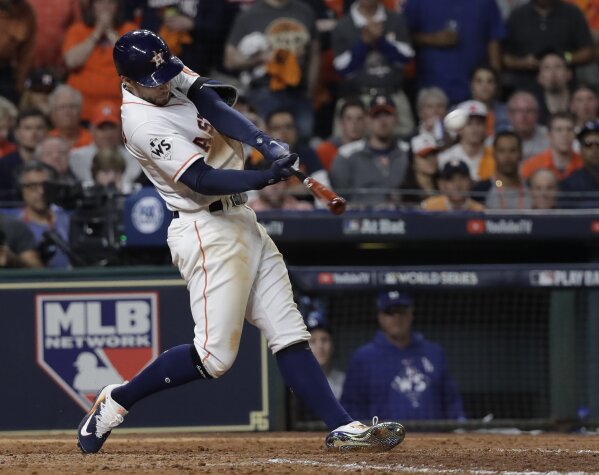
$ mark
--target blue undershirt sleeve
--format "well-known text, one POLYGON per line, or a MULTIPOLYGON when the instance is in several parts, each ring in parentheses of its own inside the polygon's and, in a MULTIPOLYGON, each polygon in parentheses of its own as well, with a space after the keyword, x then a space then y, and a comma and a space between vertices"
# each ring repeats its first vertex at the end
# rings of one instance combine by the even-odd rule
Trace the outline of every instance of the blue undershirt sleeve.
POLYGON ((227 170, 215 169, 204 163, 203 159, 199 159, 194 162, 181 176, 178 180, 194 191, 206 195, 221 195, 245 192, 249 190, 256 190, 261 189, 268 185, 280 181, 270 169, 266 170, 227 170))
POLYGON ((188 92, 188 98, 193 102, 201 116, 205 118, 220 132, 232 138, 243 142, 252 145, 252 141, 260 132, 255 125, 239 112, 233 108, 229 107, 221 98, 217 92, 210 87, 204 84, 199 87, 194 83, 190 88, 188 92))
POLYGON ((272 162, 287 154, 288 150, 282 143, 272 139, 269 135, 260 130, 242 114, 225 103, 216 91, 205 82, 205 78, 200 78, 188 89, 187 96, 193 103, 201 116, 207 119, 214 128, 224 135, 247 144, 257 149, 268 160, 272 162))

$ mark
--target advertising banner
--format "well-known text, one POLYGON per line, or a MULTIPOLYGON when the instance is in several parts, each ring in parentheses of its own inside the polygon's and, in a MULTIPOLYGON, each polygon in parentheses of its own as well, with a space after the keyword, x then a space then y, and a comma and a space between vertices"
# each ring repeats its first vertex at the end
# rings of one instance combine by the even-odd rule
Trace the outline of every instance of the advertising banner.
MULTIPOLYGON (((0 430, 49 429, 75 429, 97 393, 106 384, 129 380, 163 351, 173 346, 192 342, 194 325, 189 308, 187 289, 181 279, 141 280, 116 279, 108 280, 41 282, 0 282, 0 332, 3 336, 0 405, 8 410, 0 411, 0 430)), ((177 426, 200 427, 204 430, 267 430, 269 425, 267 353, 265 341, 253 326, 246 323, 237 360, 230 371, 217 380, 201 380, 157 394, 139 402, 127 418, 124 427, 154 427, 177 426)))

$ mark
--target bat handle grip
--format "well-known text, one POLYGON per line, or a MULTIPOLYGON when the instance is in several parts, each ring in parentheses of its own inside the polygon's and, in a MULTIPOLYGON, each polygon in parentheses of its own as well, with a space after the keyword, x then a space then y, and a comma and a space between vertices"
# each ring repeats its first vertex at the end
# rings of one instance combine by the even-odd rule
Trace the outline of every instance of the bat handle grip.
POLYGON ((305 184, 305 182, 308 178, 301 170, 291 167, 289 169, 293 175, 299 179, 305 184))

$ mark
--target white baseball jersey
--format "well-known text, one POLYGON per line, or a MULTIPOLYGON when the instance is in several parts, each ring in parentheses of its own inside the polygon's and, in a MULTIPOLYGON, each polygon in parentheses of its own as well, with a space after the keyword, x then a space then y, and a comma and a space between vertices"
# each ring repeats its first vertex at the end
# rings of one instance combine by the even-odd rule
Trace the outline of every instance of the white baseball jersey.
POLYGON ((171 98, 166 106, 156 106, 132 94, 123 87, 123 101, 121 111, 125 146, 140 163, 144 172, 163 198, 170 210, 193 211, 204 208, 220 197, 200 195, 178 181, 181 176, 196 160, 201 159, 214 168, 243 169, 243 153, 241 144, 218 133, 209 122, 198 114, 196 107, 186 96, 188 89, 199 76, 186 68, 171 81, 171 98))
POLYGON ((122 112, 123 130, 127 148, 136 158, 171 210, 181 211, 179 218, 173 219, 169 227, 167 240, 173 260, 187 284, 190 294, 190 305, 194 323, 194 344, 205 368, 212 377, 219 377, 229 369, 237 355, 244 318, 262 331, 272 351, 276 352, 294 343, 309 340, 310 336, 293 300, 293 293, 284 262, 274 243, 256 219, 255 213, 247 206, 236 206, 211 214, 208 204, 222 197, 198 194, 177 180, 195 160, 202 159, 213 168, 243 169, 242 148, 239 142, 223 137, 204 119, 198 116, 196 107, 185 95, 198 76, 186 69, 171 82, 172 98, 165 106, 155 106, 124 90, 122 112))

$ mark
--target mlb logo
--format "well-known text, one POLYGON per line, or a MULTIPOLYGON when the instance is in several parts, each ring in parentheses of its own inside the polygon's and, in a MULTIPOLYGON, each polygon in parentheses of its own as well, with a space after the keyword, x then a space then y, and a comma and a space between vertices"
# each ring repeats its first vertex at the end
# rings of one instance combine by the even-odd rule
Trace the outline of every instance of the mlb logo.
POLYGON ((97 392, 108 384, 129 380, 155 358, 159 352, 158 329, 158 296, 156 292, 133 293, 124 292, 120 293, 78 294, 37 294, 36 307, 37 363, 62 389, 86 411, 90 409, 97 392))
POLYGON ((540 271, 538 272, 536 284, 540 286, 553 286, 555 283, 555 272, 553 271, 548 270, 546 271, 540 271))
POLYGON ((530 281, 533 286, 554 286, 555 282, 555 271, 551 270, 532 270, 530 273, 530 281))

